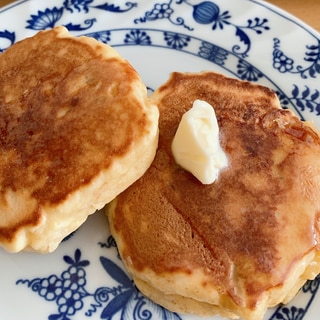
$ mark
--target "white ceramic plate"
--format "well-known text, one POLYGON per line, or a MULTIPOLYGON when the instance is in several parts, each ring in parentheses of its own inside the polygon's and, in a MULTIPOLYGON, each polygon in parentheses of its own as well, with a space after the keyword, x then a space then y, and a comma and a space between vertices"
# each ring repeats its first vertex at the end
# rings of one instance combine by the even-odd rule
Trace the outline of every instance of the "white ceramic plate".
MULTIPOLYGON (((290 15, 261 1, 249 0, 165 0, 159 1, 57 0, 25 0, 0 9, 0 51, 4 50, 16 41, 34 34, 38 31, 65 24, 74 35, 88 35, 114 46, 139 72, 151 91, 165 81, 171 71, 198 71, 208 69, 266 85, 278 92, 283 106, 294 110, 301 118, 312 121, 320 128, 320 35, 290 15)), ((29 253, 10 254, 0 249, 0 319, 8 320, 27 319, 72 320, 91 319, 195 319, 195 317, 173 314, 155 305, 137 292, 131 281, 123 270, 113 240, 110 236, 104 213, 96 213, 52 254, 40 255, 29 253)), ((319 278, 306 284, 291 304, 270 310, 264 318, 270 320, 313 320, 320 315, 319 278)))

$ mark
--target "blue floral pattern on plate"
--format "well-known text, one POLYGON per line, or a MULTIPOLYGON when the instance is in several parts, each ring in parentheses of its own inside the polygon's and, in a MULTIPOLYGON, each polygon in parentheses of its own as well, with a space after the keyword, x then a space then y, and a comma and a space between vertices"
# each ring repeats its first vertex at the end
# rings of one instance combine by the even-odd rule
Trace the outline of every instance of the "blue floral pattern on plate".
MULTIPOLYGON (((293 109, 302 119, 311 120, 320 128, 320 93, 319 89, 320 67, 320 35, 306 28, 290 16, 286 16, 259 0, 164 0, 160 1, 92 0, 23 0, 0 10, 0 53, 20 39, 59 25, 65 25, 75 36, 86 35, 115 47, 136 66, 144 79, 150 92, 168 77, 168 73, 177 69, 188 71, 208 69, 216 70, 241 79, 268 85, 276 91, 283 107, 293 109), (295 39, 282 30, 295 30, 295 39), (294 51, 290 45, 294 39, 294 51)), ((154 304, 137 291, 130 278, 123 269, 112 238, 105 223, 101 223, 102 215, 97 214, 87 223, 71 237, 65 240, 54 254, 42 257, 20 254, 12 256, 0 250, 1 262, 9 269, 0 269, 2 288, 0 295, 2 301, 9 301, 7 294, 14 293, 13 304, 17 301, 34 301, 44 317, 50 320, 99 319, 191 319, 184 315, 173 314, 154 304), (39 266, 35 273, 33 265, 35 260, 39 266), (22 269, 16 270, 18 265, 23 265, 22 269), (104 243, 101 239, 109 239, 104 243)), ((310 312, 319 291, 320 277, 309 281, 290 304, 273 309, 265 317, 269 320, 312 320, 315 314, 310 312)), ((0 317, 11 320, 10 315, 18 312, 21 318, 29 312, 26 304, 22 312, 6 303, 0 310, 0 317)))
MULTIPOLYGON (((90 261, 81 259, 81 250, 77 248, 74 253, 74 257, 67 255, 63 256, 63 260, 69 267, 59 275, 53 274, 43 278, 35 278, 31 280, 23 279, 17 280, 16 285, 25 284, 46 301, 55 302, 57 308, 57 312, 48 316, 48 320, 67 320, 76 319, 82 309, 84 309, 84 299, 91 299, 90 307, 81 315, 89 318, 103 308, 99 313, 99 318, 111 320, 119 314, 121 319, 127 319, 128 316, 134 320, 153 319, 162 319, 181 320, 180 316, 156 305, 145 297, 137 290, 132 281, 124 271, 115 263, 107 257, 101 256, 99 260, 105 271, 112 279, 116 280, 117 284, 111 287, 107 286, 98 288, 93 292, 89 292, 86 287, 87 281, 87 277, 85 268, 90 265, 90 261)), ((115 247, 113 238, 110 236, 108 240, 109 245, 103 245, 107 248, 115 247)))
MULTIPOLYGON (((142 295, 137 289, 127 274, 114 262, 110 259, 104 256, 100 256, 100 262, 107 274, 116 281, 116 285, 100 287, 93 292, 89 292, 86 287, 88 281, 85 269, 90 265, 90 261, 86 260, 81 260, 81 251, 78 247, 74 252, 74 257, 67 255, 63 255, 63 260, 69 267, 59 275, 53 274, 43 278, 25 279, 20 279, 15 283, 18 285, 22 284, 26 285, 47 301, 54 302, 57 306, 57 313, 48 316, 48 320, 69 320, 76 319, 78 312, 84 309, 84 300, 89 299, 92 301, 88 310, 84 311, 84 317, 90 317, 100 309, 103 308, 100 312, 100 319, 107 319, 112 320, 115 315, 120 314, 120 319, 127 319, 128 316, 134 320, 153 319, 159 319, 182 320, 181 316, 175 313, 171 313, 165 309, 156 305, 142 295)), ((320 275, 313 281, 309 281, 303 286, 302 290, 309 298, 306 304, 302 306, 279 306, 270 319, 297 320, 302 320, 314 298, 315 295, 320 285, 320 275)), ((112 236, 109 236, 106 243, 99 243, 100 247, 111 249, 116 249, 116 244, 112 236)))
POLYGON ((228 10, 221 10, 219 6, 213 1, 203 1, 193 5, 188 2, 190 1, 182 0, 174 2, 172 0, 166 3, 156 3, 152 10, 146 12, 143 18, 135 19, 135 23, 144 23, 148 21, 155 21, 159 19, 167 19, 172 23, 176 25, 181 25, 190 30, 194 30, 194 27, 187 26, 185 23, 185 19, 180 16, 174 19, 172 17, 176 10, 172 8, 174 3, 179 5, 186 4, 192 7, 192 16, 195 22, 201 24, 205 24, 212 25, 211 30, 222 29, 231 25, 235 30, 235 34, 244 45, 243 49, 238 45, 234 45, 233 52, 244 58, 247 56, 249 51, 250 51, 251 41, 247 31, 255 32, 256 34, 260 34, 264 31, 269 30, 269 26, 267 24, 268 20, 264 18, 262 19, 256 17, 253 19, 248 19, 245 25, 237 25, 231 22, 232 16, 228 10))

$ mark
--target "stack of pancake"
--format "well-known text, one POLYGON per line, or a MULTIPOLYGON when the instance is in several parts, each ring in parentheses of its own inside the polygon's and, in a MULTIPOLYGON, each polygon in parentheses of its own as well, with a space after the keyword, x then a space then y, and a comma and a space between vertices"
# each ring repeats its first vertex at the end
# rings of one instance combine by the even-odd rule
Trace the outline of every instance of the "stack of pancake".
POLYGON ((267 88, 233 79, 211 72, 205 72, 197 74, 176 73, 151 96, 160 110, 159 129, 160 133, 157 154, 151 166, 141 178, 117 197, 108 207, 110 226, 124 263, 139 289, 148 297, 172 311, 205 315, 219 314, 225 317, 258 320, 262 318, 268 308, 291 300, 307 279, 313 279, 320 271, 320 138, 318 133, 306 123, 299 120, 291 111, 281 109, 275 93, 267 88), (209 186, 203 184, 176 163, 171 150, 171 145, 182 115, 191 108, 196 99, 204 100, 214 107, 220 130, 220 143, 228 158, 229 166, 219 173, 219 178, 209 186))
POLYGON ((74 38, 61 26, 15 44, 0 56, 0 245, 9 251, 34 250, 40 252, 52 252, 62 239, 81 225, 88 216, 106 205, 111 231, 117 243, 124 264, 140 290, 157 303, 173 311, 203 315, 219 314, 227 318, 262 319, 268 307, 291 300, 305 281, 320 274, 320 135, 310 125, 299 120, 291 111, 282 109, 275 93, 270 89, 211 72, 193 73, 175 73, 148 98, 146 88, 136 71, 113 48, 86 37, 74 38), (228 159, 228 166, 222 170, 214 183, 205 185, 176 163, 172 154, 171 145, 183 114, 191 108, 195 100, 204 100, 214 108, 220 131, 220 144, 228 159))

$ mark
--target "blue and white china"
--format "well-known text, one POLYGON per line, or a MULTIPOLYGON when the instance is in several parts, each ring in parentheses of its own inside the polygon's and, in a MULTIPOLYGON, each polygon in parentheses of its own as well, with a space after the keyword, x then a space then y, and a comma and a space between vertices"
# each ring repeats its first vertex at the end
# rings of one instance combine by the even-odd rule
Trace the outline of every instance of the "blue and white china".
MULTIPOLYGON (((266 2, 258 0, 166 0, 159 1, 126 0, 22 0, 0 9, 0 52, 5 51, 12 44, 41 30, 49 29, 63 24, 76 36, 86 35, 113 46, 139 71, 150 92, 166 81, 171 71, 191 71, 212 70, 231 76, 269 86, 277 92, 283 107, 293 109, 302 119, 312 121, 320 130, 320 35, 302 22, 266 2)), ((31 253, 10 254, 0 248, 0 319, 9 320, 23 319, 78 320, 116 319, 131 320, 163 319, 173 320, 204 319, 190 316, 171 313, 153 303, 138 292, 129 276, 124 270, 113 239, 110 235, 106 219, 102 211, 88 218, 87 222, 65 240, 54 253, 46 255, 31 253)), ((320 276, 313 281, 307 282, 293 301, 285 306, 279 306, 268 311, 265 320, 313 320, 320 317, 320 276)), ((222 319, 216 315, 212 320, 222 319)))

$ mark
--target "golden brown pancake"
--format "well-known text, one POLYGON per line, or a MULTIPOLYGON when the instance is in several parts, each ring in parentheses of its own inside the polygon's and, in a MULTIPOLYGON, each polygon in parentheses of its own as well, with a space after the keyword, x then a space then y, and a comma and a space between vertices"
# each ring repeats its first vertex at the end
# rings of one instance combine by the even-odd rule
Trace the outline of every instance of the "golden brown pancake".
POLYGON ((227 317, 260 320, 268 308, 291 300, 307 279, 313 279, 320 271, 320 135, 306 123, 299 120, 291 111, 282 109, 274 92, 267 88, 227 77, 211 72, 197 73, 175 73, 150 97, 158 104, 160 113, 159 126, 160 133, 158 151, 152 164, 145 174, 107 207, 110 225, 124 263, 140 290, 156 302, 173 311, 204 315, 217 314, 227 317), (172 141, 182 116, 197 98, 206 101, 214 107, 220 130, 220 143, 228 158, 229 166, 221 171, 217 180, 211 185, 203 185, 191 174, 175 163, 171 150, 172 141))
POLYGON ((0 244, 6 249, 13 252, 28 249, 44 252, 53 251, 64 237, 79 227, 89 215, 101 208, 142 175, 154 158, 158 136, 158 109, 147 97, 146 88, 134 68, 112 48, 88 37, 75 38, 70 35, 64 27, 58 27, 52 30, 40 32, 36 35, 15 44, 0 56, 0 244))

